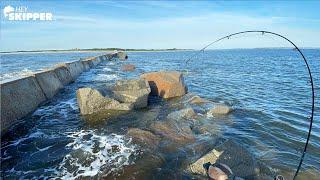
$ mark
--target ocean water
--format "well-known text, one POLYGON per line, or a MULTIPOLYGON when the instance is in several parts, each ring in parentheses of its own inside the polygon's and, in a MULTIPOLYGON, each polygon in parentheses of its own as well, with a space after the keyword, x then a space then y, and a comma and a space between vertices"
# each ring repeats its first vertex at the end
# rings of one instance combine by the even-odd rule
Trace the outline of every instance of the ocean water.
POLYGON ((0 54, 1 63, 0 74, 0 81, 10 79, 16 77, 26 76, 30 74, 44 69, 49 68, 56 64, 60 63, 73 61, 82 58, 104 54, 101 52, 89 52, 83 53, 85 52, 79 53, 75 52, 57 53, 50 53, 42 52, 40 53, 7 53, 9 54, 4 53, 0 54))
MULTIPOLYGON (((5 178, 46 178, 59 177, 63 179, 72 179, 84 177, 101 177, 121 171, 122 167, 135 163, 135 157, 139 156, 143 148, 133 143, 125 135, 127 128, 132 127, 147 128, 149 109, 136 112, 137 116, 123 116, 117 119, 100 122, 89 122, 79 114, 75 92, 79 87, 99 87, 110 86, 118 79, 138 78, 141 73, 163 70, 178 70, 183 72, 189 91, 202 97, 217 102, 223 102, 233 107, 234 111, 226 117, 216 120, 218 124, 209 119, 205 121, 208 127, 215 126, 223 138, 231 139, 242 145, 259 161, 265 164, 267 168, 276 174, 283 174, 290 179, 296 169, 306 140, 309 123, 308 117, 311 111, 311 89, 306 69, 303 61, 296 51, 289 49, 234 49, 232 50, 209 50, 199 54, 186 64, 186 59, 197 52, 191 51, 163 52, 128 52, 129 61, 120 61, 104 62, 89 71, 85 72, 73 83, 65 87, 56 97, 46 104, 38 108, 35 112, 24 119, 1 138, 1 175, 5 178), (135 64, 136 68, 134 72, 121 72, 121 66, 126 63, 135 64)), ((1 80, 24 75, 24 71, 34 71, 51 66, 56 63, 77 59, 96 54, 90 53, 52 53, 38 54, 27 53, 23 54, 9 54, 1 55, 1 80)), ((302 49, 310 64, 314 80, 316 95, 316 105, 313 129, 308 149, 299 177, 301 179, 318 179, 320 175, 320 117, 318 92, 320 88, 320 49, 302 49)), ((154 179, 168 179, 175 174, 183 174, 183 178, 188 179, 193 177, 185 172, 182 165, 166 166, 173 162, 164 154, 166 161, 159 173, 164 172, 162 176, 155 176, 154 179)), ((174 154, 177 158, 182 154, 174 154)), ((196 155, 187 158, 193 159, 196 155)), ((158 106, 154 103, 152 107, 158 106)))

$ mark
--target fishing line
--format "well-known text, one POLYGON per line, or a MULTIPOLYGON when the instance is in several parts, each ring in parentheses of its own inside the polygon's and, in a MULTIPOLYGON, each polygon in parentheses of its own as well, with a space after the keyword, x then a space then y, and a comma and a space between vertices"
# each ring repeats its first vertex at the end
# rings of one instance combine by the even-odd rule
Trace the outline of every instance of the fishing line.
MULTIPOLYGON (((303 152, 300 158, 300 160, 293 178, 293 180, 296 179, 297 175, 298 175, 300 170, 306 153, 310 138, 311 134, 314 116, 315 100, 315 93, 312 75, 308 62, 304 55, 298 47, 290 40, 286 37, 280 34, 268 31, 254 30, 251 31, 243 31, 234 33, 220 38, 208 44, 198 51, 191 56, 185 61, 186 65, 197 56, 202 52, 210 46, 219 42, 223 40, 231 39, 232 36, 234 40, 234 36, 255 33, 253 34, 259 33, 261 37, 261 35, 270 35, 275 37, 279 37, 285 40, 294 46, 294 50, 295 50, 299 53, 303 60, 309 76, 309 80, 311 88, 312 94, 311 115, 306 120, 310 120, 308 133, 307 136, 303 152)), ((266 36, 269 37, 271 36, 266 36)))

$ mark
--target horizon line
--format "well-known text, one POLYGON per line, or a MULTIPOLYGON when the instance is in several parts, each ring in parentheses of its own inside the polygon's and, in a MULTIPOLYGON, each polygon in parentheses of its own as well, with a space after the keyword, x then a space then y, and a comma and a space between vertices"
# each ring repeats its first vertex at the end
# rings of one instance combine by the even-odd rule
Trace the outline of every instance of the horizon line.
MULTIPOLYGON (((4 51, 0 51, 1 54, 18 53, 23 53, 42 52, 54 52, 73 51, 112 51, 116 50, 133 51, 177 51, 188 50, 193 51, 202 50, 200 49, 180 48, 152 48, 148 49, 144 48, 115 48, 111 47, 113 48, 82 48, 62 49, 52 49, 24 50, 4 51)), ((242 49, 296 49, 293 47, 256 47, 258 48, 250 47, 245 47, 241 48, 208 48, 204 50, 223 50, 242 49)), ((299 49, 320 49, 320 47, 299 47, 299 49)))

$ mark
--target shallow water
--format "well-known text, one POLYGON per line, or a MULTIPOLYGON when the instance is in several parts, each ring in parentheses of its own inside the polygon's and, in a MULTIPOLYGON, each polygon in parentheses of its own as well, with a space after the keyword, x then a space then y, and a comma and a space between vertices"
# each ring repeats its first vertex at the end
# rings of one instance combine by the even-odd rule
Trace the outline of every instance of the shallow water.
MULTIPOLYGON (((80 87, 102 87, 112 85, 116 80, 138 77, 141 73, 162 70, 178 70, 183 71, 189 91, 200 96, 216 102, 223 102, 232 106, 235 110, 228 116, 213 120, 208 117, 202 122, 213 130, 209 136, 197 135, 197 142, 189 146, 194 146, 203 141, 209 145, 217 134, 226 139, 231 139, 241 144, 271 171, 291 178, 298 164, 308 130, 308 121, 306 117, 310 114, 311 106, 311 94, 307 73, 302 60, 295 51, 287 49, 251 49, 249 50, 224 50, 206 51, 200 54, 187 65, 184 62, 194 51, 168 52, 128 52, 129 60, 125 62, 103 62, 93 69, 82 74, 75 83, 69 85, 52 100, 27 117, 18 125, 14 127, 2 138, 1 147, 1 173, 3 177, 10 178, 58 177, 65 178, 85 176, 101 177, 103 175, 117 173, 123 166, 134 163, 139 156, 143 148, 131 142, 125 135, 127 128, 132 127, 147 129, 150 122, 160 119, 174 109, 162 107, 172 102, 152 101, 149 108, 113 119, 101 122, 89 122, 80 116, 75 97, 75 91, 80 87), (123 72, 119 69, 123 63, 131 63, 136 65, 136 72, 123 72), (156 119, 152 119, 157 111, 161 114, 156 119)), ((75 54, 56 53, 43 55, 34 54, 1 55, 1 78, 15 71, 14 59, 20 59, 18 72, 24 69, 36 70, 47 67, 59 62, 63 59, 69 60, 92 55, 83 53, 75 54), (38 59, 47 59, 39 67, 35 65, 38 59)), ((301 179, 310 179, 319 177, 320 165, 320 142, 319 99, 316 99, 316 108, 313 131, 311 139, 302 169, 301 179)), ((194 159, 199 158, 198 154, 187 154, 188 146, 174 153, 163 153, 166 160, 160 171, 162 175, 153 178, 192 178, 182 168, 184 163, 178 158, 187 158, 194 159)), ((320 86, 320 71, 315 67, 320 67, 320 49, 305 49, 304 52, 311 65, 317 94, 320 86)))

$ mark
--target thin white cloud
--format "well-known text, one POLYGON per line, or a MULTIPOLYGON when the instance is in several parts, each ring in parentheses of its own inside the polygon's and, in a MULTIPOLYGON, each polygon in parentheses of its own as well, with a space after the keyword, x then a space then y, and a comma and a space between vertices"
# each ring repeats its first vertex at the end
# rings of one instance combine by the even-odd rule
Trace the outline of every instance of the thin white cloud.
MULTIPOLYGON (((320 42, 315 39, 315 37, 320 37, 320 31, 316 29, 308 29, 308 27, 289 25, 296 19, 283 17, 257 17, 228 12, 222 13, 212 13, 193 16, 150 19, 143 21, 139 19, 133 20, 124 19, 83 16, 56 16, 57 20, 50 24, 35 24, 31 25, 26 28, 8 28, 2 29, 2 41, 6 44, 8 49, 12 49, 17 46, 12 39, 18 36, 20 41, 29 40, 32 35, 42 36, 43 41, 38 41, 35 50, 43 47, 42 43, 48 43, 48 37, 56 37, 49 40, 53 48, 60 48, 66 45, 65 41, 70 42, 66 48, 85 47, 112 47, 135 48, 201 48, 206 44, 222 36, 239 31, 248 30, 267 30, 277 32, 288 37, 302 47, 320 47, 320 42), (65 39, 62 43, 60 38, 65 39), (76 42, 72 47, 72 42, 76 42)), ((233 39, 218 46, 222 48, 259 47, 280 47, 289 46, 283 41, 277 41, 272 37, 258 38, 250 35, 250 37, 243 36, 237 39, 233 39)), ((305 23, 312 23, 313 19, 297 19, 305 23)))

